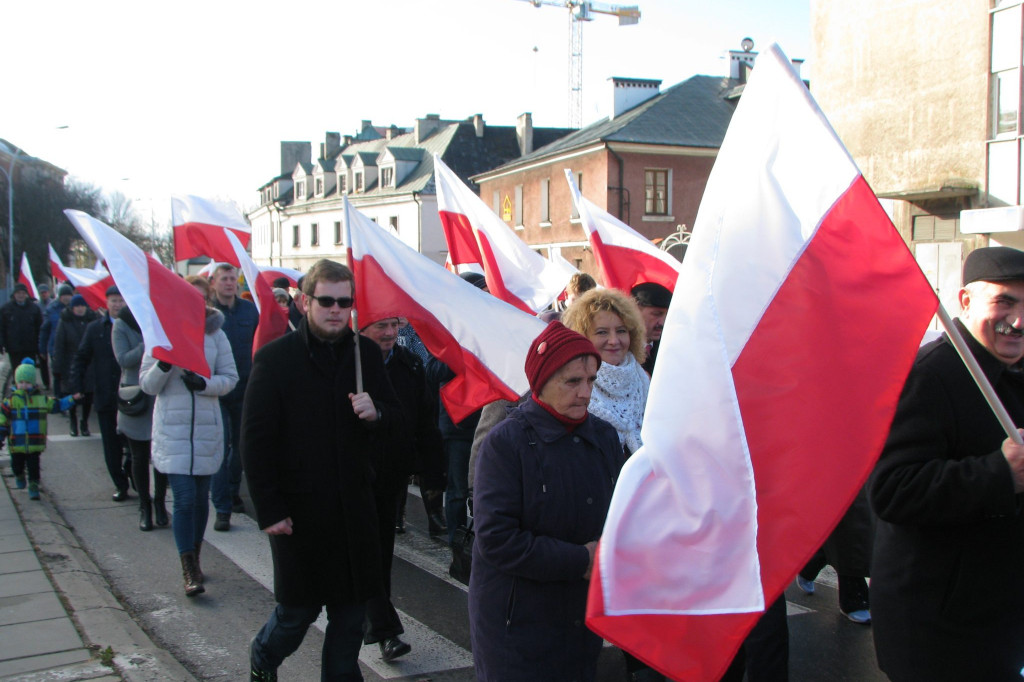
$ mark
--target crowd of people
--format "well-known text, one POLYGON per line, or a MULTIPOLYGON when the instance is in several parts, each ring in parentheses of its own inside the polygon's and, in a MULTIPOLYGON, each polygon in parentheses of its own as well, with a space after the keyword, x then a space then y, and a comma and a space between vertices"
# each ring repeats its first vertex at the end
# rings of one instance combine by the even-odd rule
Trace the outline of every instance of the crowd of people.
MULTIPOLYGON (((286 281, 275 283, 275 302, 288 311, 290 332, 253 354, 257 308, 239 292, 237 269, 220 264, 209 278, 187 277, 207 300, 205 350, 212 376, 203 377, 153 357, 144 346, 140 327, 115 286, 106 292, 105 308, 95 311, 66 284, 44 306, 34 303, 20 284, 0 311, 0 346, 17 365, 13 391, 0 408, 0 437, 9 441, 16 484, 38 500, 47 413, 70 410, 70 436, 87 436, 90 410, 96 414, 115 502, 138 494, 140 531, 171 525, 189 598, 205 591, 200 556, 211 503, 217 532, 230 531, 232 514, 246 509, 239 493, 244 474, 257 523, 270 539, 276 606, 250 643, 251 680, 270 681, 325 607, 328 619, 322 658, 322 680, 361 680, 357 656, 363 644, 378 644, 384 662, 412 653, 390 594, 395 535, 402 532, 410 476, 419 482, 431 536, 454 536, 472 520, 475 536, 469 585, 469 622, 476 673, 479 680, 594 680, 602 644, 583 619, 596 549, 620 469, 642 443, 644 413, 672 291, 648 281, 627 292, 601 288, 587 274, 573 277, 564 300, 542 316, 548 323, 523 360, 530 389, 515 401, 497 401, 456 423, 437 398, 453 373, 425 349, 403 317, 364 320, 358 335, 350 325, 356 285, 348 267, 324 259, 309 269, 293 297, 286 281), (172 515, 166 510, 166 490, 173 492, 172 515)), ((1024 662, 1023 542, 1024 446, 1005 436, 946 336, 923 346, 908 380, 879 464, 839 526, 795 578, 799 589, 813 595, 817 573, 830 562, 839 574, 839 608, 852 622, 873 625, 880 668, 894 680, 1017 679, 1024 662)), ((996 246, 972 251, 965 263, 958 328, 1015 422, 1024 420, 1024 252, 996 246)), ((788 679, 788 636, 784 596, 770 604, 722 679, 788 679)), ((640 682, 666 678, 626 653, 627 679, 640 682)), ((465 272, 463 279, 486 291, 485 277, 465 272)))

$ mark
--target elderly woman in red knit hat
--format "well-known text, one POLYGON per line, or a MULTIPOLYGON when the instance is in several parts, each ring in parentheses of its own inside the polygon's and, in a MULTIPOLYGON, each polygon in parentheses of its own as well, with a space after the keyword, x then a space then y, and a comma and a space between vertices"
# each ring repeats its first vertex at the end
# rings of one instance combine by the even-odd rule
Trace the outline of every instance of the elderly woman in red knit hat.
POLYGON ((590 340, 554 321, 532 342, 525 365, 532 396, 492 430, 480 448, 475 475, 474 520, 476 533, 469 596, 472 647, 478 680, 529 681, 594 680, 602 641, 584 625, 588 586, 596 547, 624 456, 613 427, 588 413, 591 391, 602 359, 590 340))

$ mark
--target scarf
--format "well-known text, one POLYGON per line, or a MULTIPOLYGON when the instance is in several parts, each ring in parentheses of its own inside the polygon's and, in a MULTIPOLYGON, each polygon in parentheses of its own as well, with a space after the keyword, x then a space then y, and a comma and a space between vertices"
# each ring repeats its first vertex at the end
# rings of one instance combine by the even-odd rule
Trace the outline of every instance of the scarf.
POLYGON ((620 443, 632 453, 636 452, 642 444, 640 433, 650 382, 649 378, 632 353, 627 353, 624 362, 616 366, 603 361, 598 371, 589 407, 589 412, 609 423, 616 429, 620 443))

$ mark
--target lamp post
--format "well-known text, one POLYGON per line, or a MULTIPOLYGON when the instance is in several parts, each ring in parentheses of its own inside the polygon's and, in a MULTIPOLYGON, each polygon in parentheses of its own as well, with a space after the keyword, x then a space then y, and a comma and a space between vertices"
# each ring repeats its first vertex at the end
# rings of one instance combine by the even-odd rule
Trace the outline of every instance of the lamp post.
POLYGON ((9 258, 7 280, 7 287, 9 291, 13 285, 13 264, 14 256, 13 233, 14 224, 13 215, 13 208, 14 188, 13 173, 15 164, 21 154, 21 150, 16 147, 11 156, 10 164, 6 170, 0 167, 0 172, 5 176, 8 187, 8 234, 9 258))

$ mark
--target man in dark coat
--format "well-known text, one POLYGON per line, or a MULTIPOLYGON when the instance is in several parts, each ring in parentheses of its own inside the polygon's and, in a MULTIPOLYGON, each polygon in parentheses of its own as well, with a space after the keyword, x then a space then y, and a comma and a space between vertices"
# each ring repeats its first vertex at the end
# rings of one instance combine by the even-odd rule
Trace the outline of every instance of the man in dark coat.
POLYGON ((42 314, 38 306, 31 301, 27 286, 20 282, 14 285, 11 299, 0 308, 0 354, 5 353, 9 355, 11 369, 18 366, 25 357, 35 360, 39 335, 42 324, 42 314))
MULTIPOLYGON (((869 484, 870 503, 878 516, 870 590, 876 652, 881 669, 895 682, 910 680, 1019 680, 1024 661, 1024 500, 1024 448, 1008 438, 946 335, 921 349, 904 388, 885 448, 869 484)), ((960 301, 963 311, 956 326, 1015 424, 1024 425, 1024 252, 1003 247, 977 249, 966 258, 960 301)))
POLYGON ((666 315, 671 302, 672 292, 662 285, 651 282, 646 282, 634 286, 630 292, 639 307, 645 323, 646 340, 646 358, 642 366, 649 376, 653 374, 666 315))
POLYGON ((101 316, 87 326, 71 364, 69 383, 70 392, 75 394, 84 393, 86 372, 91 368, 94 374, 93 406, 99 423, 106 466, 115 488, 112 499, 118 502, 127 500, 129 483, 124 464, 124 449, 122 438, 117 432, 117 406, 116 401, 121 372, 113 351, 112 336, 113 321, 123 308, 125 303, 116 286, 111 286, 106 293, 107 314, 101 316))
POLYGON ((368 602, 364 644, 379 643, 383 660, 389 661, 411 652, 411 646, 398 637, 405 631, 390 599, 391 587, 390 575, 393 559, 398 501, 407 495, 408 477, 415 472, 427 472, 438 478, 443 470, 442 438, 437 425, 438 417, 436 395, 429 390, 423 360, 413 352, 396 344, 402 322, 396 316, 375 321, 362 327, 361 333, 376 342, 380 348, 388 375, 402 408, 408 428, 391 432, 375 453, 374 466, 376 477, 374 488, 379 526, 385 589, 386 594, 368 602))
POLYGON ((276 607, 249 647, 253 680, 276 680, 276 671, 284 659, 298 648, 308 628, 326 605, 329 624, 324 642, 323 679, 362 680, 357 659, 362 643, 366 601, 384 592, 373 490, 371 453, 380 432, 404 428, 404 420, 384 368, 379 347, 370 340, 354 335, 348 325, 354 296, 353 274, 347 267, 322 259, 306 275, 303 292, 307 313, 296 331, 269 343, 256 354, 244 402, 241 445, 245 471, 260 528, 269 535, 273 559, 276 607), (359 342, 364 390, 357 393, 355 345, 359 342))

